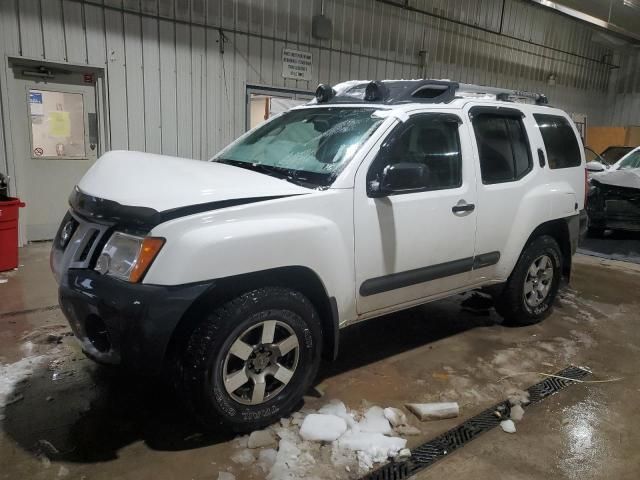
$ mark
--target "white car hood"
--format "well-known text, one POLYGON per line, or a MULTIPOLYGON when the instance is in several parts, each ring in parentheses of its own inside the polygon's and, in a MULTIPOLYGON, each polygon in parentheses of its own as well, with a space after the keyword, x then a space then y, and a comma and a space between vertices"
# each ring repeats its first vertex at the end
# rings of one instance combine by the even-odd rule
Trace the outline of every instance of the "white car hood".
POLYGON ((148 207, 160 212, 176 208, 226 200, 249 198, 272 197, 310 193, 310 189, 298 186, 284 180, 241 168, 223 164, 133 151, 112 151, 103 155, 91 168, 79 182, 78 187, 82 192, 95 197, 111 200, 122 205, 148 207))

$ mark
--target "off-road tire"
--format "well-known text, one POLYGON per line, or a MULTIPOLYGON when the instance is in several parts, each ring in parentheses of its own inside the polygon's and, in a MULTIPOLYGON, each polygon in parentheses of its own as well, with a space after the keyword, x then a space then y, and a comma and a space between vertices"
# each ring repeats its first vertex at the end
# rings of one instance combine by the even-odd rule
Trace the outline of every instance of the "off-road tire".
POLYGON ((557 294, 562 275, 562 253, 555 239, 547 235, 542 235, 529 242, 523 251, 501 294, 496 298, 495 307, 497 311, 504 319, 504 324, 511 326, 523 326, 535 324, 547 317, 552 312, 552 306, 557 294), (549 291, 543 301, 537 307, 531 307, 525 300, 525 283, 529 269, 534 261, 545 254, 553 264, 553 275, 549 291))
POLYGON ((181 395, 203 426, 210 430, 219 429, 221 425, 236 432, 247 432, 262 428, 275 422, 293 411, 315 379, 321 358, 322 342, 321 324, 316 309, 306 297, 297 291, 279 287, 265 287, 248 292, 220 306, 202 320, 193 331, 179 359, 180 367, 176 371, 180 377, 174 384, 181 385, 181 395), (231 346, 246 329, 269 319, 285 323, 297 336, 299 343, 298 364, 291 379, 280 393, 258 405, 247 405, 238 402, 226 391, 223 378, 224 363, 231 346))

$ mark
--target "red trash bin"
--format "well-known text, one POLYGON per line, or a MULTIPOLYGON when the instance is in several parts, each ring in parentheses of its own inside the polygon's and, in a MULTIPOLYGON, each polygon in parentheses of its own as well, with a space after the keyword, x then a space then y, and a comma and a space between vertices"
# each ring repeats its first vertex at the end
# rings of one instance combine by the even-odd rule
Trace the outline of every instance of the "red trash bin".
POLYGON ((26 205, 17 198, 9 197, 5 200, 0 201, 0 272, 14 269, 18 267, 18 209, 26 205))

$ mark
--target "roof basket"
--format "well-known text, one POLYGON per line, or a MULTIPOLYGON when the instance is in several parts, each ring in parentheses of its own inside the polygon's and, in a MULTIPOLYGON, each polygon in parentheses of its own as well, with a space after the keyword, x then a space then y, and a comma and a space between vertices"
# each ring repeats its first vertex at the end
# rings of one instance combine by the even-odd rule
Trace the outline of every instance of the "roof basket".
POLYGON ((538 105, 548 105, 548 99, 544 94, 494 87, 490 87, 471 84, 459 84, 458 95, 462 97, 468 97, 491 96, 498 100, 524 103, 529 102, 533 102, 538 105))
POLYGON ((544 94, 469 84, 464 84, 447 80, 430 80, 397 80, 350 82, 336 85, 335 90, 327 85, 320 85, 316 93, 316 102, 321 103, 328 102, 333 103, 376 102, 393 104, 417 102, 424 103, 448 103, 457 98, 483 98, 489 96, 497 100, 523 103, 527 102, 545 105, 549 102, 544 94))

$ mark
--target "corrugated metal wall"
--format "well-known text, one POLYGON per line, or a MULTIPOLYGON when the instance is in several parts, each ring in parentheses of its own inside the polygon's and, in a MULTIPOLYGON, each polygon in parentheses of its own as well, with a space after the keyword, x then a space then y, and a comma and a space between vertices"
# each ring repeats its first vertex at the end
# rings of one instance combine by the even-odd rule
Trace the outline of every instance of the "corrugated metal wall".
POLYGON ((318 82, 334 83, 352 78, 413 78, 425 76, 547 92, 552 102, 570 111, 587 113, 596 123, 602 119, 610 70, 601 60, 609 56, 606 48, 590 41, 591 27, 519 0, 497 0, 410 0, 410 6, 453 19, 455 23, 373 0, 326 0, 325 13, 333 22, 333 38, 322 42, 311 37, 311 17, 321 11, 320 0, 0 0, 0 55, 22 56, 44 60, 106 66, 110 123, 110 147, 142 150, 206 159, 245 129, 245 85, 254 84, 312 91, 318 82), (313 81, 282 79, 281 51, 284 46, 313 52, 313 81), (547 85, 549 74, 556 76, 556 86, 547 85), (421 65, 419 51, 426 51, 426 65, 421 65), (483 29, 475 29, 460 23, 472 24, 483 29))
POLYGON ((615 72, 612 81, 610 101, 605 120, 607 124, 624 126, 629 125, 640 125, 640 52, 625 55, 621 60, 623 66, 619 71, 615 72))

